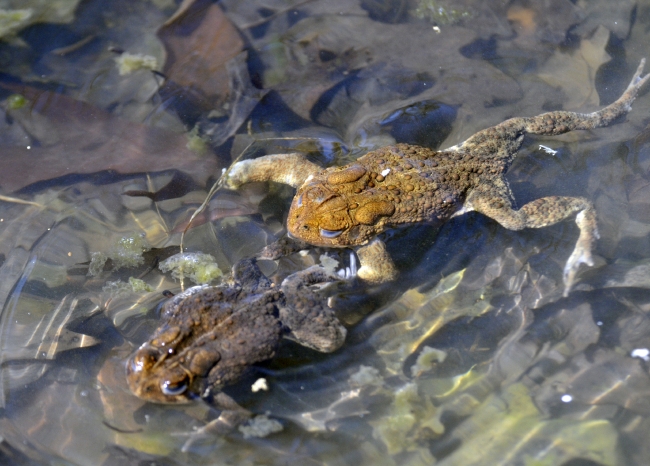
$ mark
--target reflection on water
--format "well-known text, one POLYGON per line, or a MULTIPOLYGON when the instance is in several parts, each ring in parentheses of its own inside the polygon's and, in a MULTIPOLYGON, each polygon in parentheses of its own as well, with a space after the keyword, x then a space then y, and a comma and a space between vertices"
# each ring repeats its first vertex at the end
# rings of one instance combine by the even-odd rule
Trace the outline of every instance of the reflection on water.
MULTIPOLYGON (((647 367, 650 344, 648 172, 650 168, 647 120, 650 99, 643 92, 624 121, 612 127, 551 138, 530 138, 509 173, 510 186, 519 205, 547 195, 586 196, 597 206, 600 236, 595 267, 582 271, 572 294, 562 299, 562 269, 579 233, 571 221, 538 230, 510 231, 476 213, 459 216, 437 230, 421 227, 393 233, 387 246, 403 272, 396 283, 359 293, 345 289, 332 300, 348 331, 345 345, 334 354, 320 354, 285 339, 273 360, 260 364, 224 392, 256 416, 257 428, 280 425, 283 430, 264 437, 250 426, 217 436, 210 428, 224 413, 203 400, 185 405, 155 405, 132 396, 125 382, 124 361, 158 327, 163 290, 180 291, 181 285, 156 264, 179 251, 181 234, 222 170, 234 159, 298 150, 322 165, 347 163, 373 148, 396 141, 447 147, 507 118, 558 109, 590 111, 617 98, 646 49, 650 9, 648 2, 554 1, 535 7, 514 2, 352 1, 186 2, 194 14, 176 14, 176 1, 57 2, 57 14, 30 0, 7 4, 14 22, 0 32, 3 168, 0 172, 0 362, 0 457, 2 464, 216 464, 564 464, 575 460, 605 465, 649 463, 650 382, 647 367), (115 248, 125 238, 142 238, 147 245, 139 263, 125 264, 116 259, 115 248), (142 55, 131 74, 121 74, 115 60, 122 51, 142 55), (250 389, 262 377, 269 389, 250 389)), ((246 186, 236 193, 220 189, 184 236, 185 249, 210 254, 226 275, 232 264, 282 237, 292 190, 275 184, 246 186)), ((273 281, 321 261, 324 253, 347 265, 348 251, 317 250, 259 264, 273 281)))

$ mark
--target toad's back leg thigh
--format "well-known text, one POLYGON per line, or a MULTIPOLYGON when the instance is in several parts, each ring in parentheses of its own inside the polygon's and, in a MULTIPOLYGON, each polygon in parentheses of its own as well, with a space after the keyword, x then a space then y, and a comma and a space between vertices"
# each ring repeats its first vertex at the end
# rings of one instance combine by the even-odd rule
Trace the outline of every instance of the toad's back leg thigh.
POLYGON ((509 198, 504 196, 497 190, 484 189, 479 192, 473 193, 468 200, 473 209, 497 221, 506 228, 513 230, 519 230, 525 228, 540 228, 554 224, 576 213, 576 223, 581 231, 573 252, 569 258, 564 269, 565 296, 567 295, 574 281, 576 273, 582 263, 593 265, 591 252, 593 243, 598 237, 595 209, 589 200, 579 197, 572 197, 554 196, 541 198, 528 203, 523 206, 518 210, 513 209, 509 198))

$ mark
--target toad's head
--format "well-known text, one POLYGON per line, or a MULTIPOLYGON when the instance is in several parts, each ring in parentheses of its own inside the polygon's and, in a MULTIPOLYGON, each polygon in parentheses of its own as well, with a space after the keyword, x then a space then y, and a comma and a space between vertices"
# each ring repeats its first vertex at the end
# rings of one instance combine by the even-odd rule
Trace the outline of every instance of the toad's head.
POLYGON ((183 337, 183 333, 178 326, 163 326, 150 341, 143 344, 129 359, 126 366, 127 380, 130 389, 138 397, 151 402, 170 404, 187 403, 199 395, 204 388, 206 377, 209 372, 217 363, 220 359, 219 353, 208 346, 198 347, 189 347, 177 352, 178 343, 183 337))
POLYGON ((333 173, 323 179, 309 179, 298 190, 292 202, 287 222, 288 233, 292 236, 315 246, 334 247, 345 247, 365 244, 373 237, 384 230, 387 219, 396 211, 394 205, 375 190, 367 188, 362 178, 345 183, 331 183, 333 173))

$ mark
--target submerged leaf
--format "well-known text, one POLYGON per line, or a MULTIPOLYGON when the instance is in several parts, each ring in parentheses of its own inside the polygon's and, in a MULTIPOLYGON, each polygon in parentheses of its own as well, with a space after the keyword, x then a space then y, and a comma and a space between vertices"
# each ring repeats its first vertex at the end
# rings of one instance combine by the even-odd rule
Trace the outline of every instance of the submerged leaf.
POLYGON ((179 9, 158 31, 158 35, 165 45, 168 55, 163 71, 168 80, 161 90, 162 95, 180 99, 178 105, 190 104, 194 111, 200 110, 210 113, 202 116, 198 126, 202 135, 210 139, 215 146, 221 145, 237 131, 266 92, 253 87, 248 71, 248 54, 244 50, 244 43, 237 28, 231 23, 218 4, 204 0, 190 0, 183 3, 179 9))
POLYGON ((42 22, 55 23, 70 23, 74 18, 74 13, 80 0, 6 0, 0 3, 0 38, 10 37, 22 29, 33 24, 42 22))
POLYGON ((407 451, 414 451, 426 460, 423 464, 433 464, 434 460, 429 450, 421 445, 419 441, 421 430, 425 428, 439 434, 444 431, 444 427, 436 419, 436 409, 430 402, 419 395, 417 384, 409 383, 393 391, 393 400, 386 413, 380 418, 369 423, 373 428, 373 436, 385 444, 388 454, 395 455, 407 451))
POLYGON ((476 413, 456 428, 452 437, 460 442, 455 451, 436 464, 445 465, 526 464, 537 464, 550 465, 563 464, 573 459, 586 459, 605 465, 618 465, 617 432, 609 421, 601 420, 592 421, 552 420, 544 420, 533 403, 527 388, 522 384, 516 384, 509 387, 501 394, 495 394, 483 403, 476 413), (535 463, 530 461, 535 458, 535 463))
POLYGON ((224 14, 218 4, 205 0, 197 0, 184 3, 179 11, 159 29, 158 36, 165 45, 168 55, 163 71, 173 85, 183 87, 184 91, 193 94, 197 103, 206 109, 213 108, 219 103, 227 100, 230 91, 226 63, 241 52, 244 44, 237 30, 224 14))
POLYGON ((37 118, 30 120, 37 135, 46 134, 50 145, 46 147, 20 147, 12 146, 3 148, 3 169, 0 173, 0 186, 6 192, 13 192, 37 182, 74 174, 89 174, 109 170, 124 174, 178 169, 188 174, 200 183, 204 183, 211 175, 217 172, 217 160, 213 157, 199 157, 187 147, 187 136, 162 129, 128 121, 81 101, 59 94, 24 86, 10 85, 6 83, 1 85, 31 99, 31 111, 37 118))
POLYGON ((472 291, 458 287, 466 271, 462 270, 442 279, 435 288, 425 293, 410 289, 384 310, 369 317, 367 324, 371 326, 374 320, 390 319, 394 323, 385 325, 375 331, 369 340, 384 361, 389 372, 401 373, 404 360, 417 350, 419 346, 449 322, 463 316, 479 316, 490 310, 491 306, 483 294, 484 290, 472 291))
POLYGON ((595 106, 599 105, 599 97, 595 87, 595 74, 599 67, 610 60, 611 56, 607 53, 605 49, 609 41, 610 32, 604 26, 599 26, 590 39, 583 39, 578 50, 572 54, 568 54, 558 51, 549 59, 539 73, 540 78, 552 86, 561 86, 567 98, 563 108, 569 110, 577 109, 588 105, 595 106))
POLYGON ((14 34, 31 22, 29 21, 33 14, 33 10, 29 9, 20 9, 18 10, 0 10, 0 38, 10 36, 14 34))

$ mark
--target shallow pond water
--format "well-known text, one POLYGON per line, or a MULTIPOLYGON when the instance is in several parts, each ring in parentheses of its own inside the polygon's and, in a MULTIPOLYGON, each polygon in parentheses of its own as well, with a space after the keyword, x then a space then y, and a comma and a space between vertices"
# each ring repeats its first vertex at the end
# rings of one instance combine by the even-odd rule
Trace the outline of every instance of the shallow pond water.
MULTIPOLYGON (((282 237, 293 190, 282 185, 250 184, 235 192, 220 188, 210 197, 210 189, 233 160, 297 150, 323 166, 345 164, 374 149, 397 141, 444 149, 513 116, 530 116, 557 109, 590 112, 617 99, 642 58, 649 55, 650 1, 550 0, 545 2, 396 0, 362 0, 148 1, 8 0, 0 4, 7 26, 0 26, 0 167, 0 464, 108 465, 119 464, 533 464, 608 465, 649 463, 650 401, 650 183, 650 92, 642 90, 630 113, 610 127, 552 137, 528 137, 507 177, 518 205, 549 195, 585 196, 597 206, 599 234, 593 268, 583 268, 571 293, 563 298, 562 270, 579 233, 571 219, 546 228, 510 231, 476 212, 454 218, 440 228, 420 226, 390 233, 386 243, 401 272, 396 283, 335 295, 336 313, 349 330, 344 346, 332 354, 322 354, 285 339, 274 358, 254 367, 242 380, 223 390, 256 419, 219 436, 204 427, 222 414, 218 407, 200 399, 187 405, 158 405, 135 398, 126 385, 125 360, 158 327, 164 289, 176 292, 194 284, 161 272, 157 263, 180 251, 181 233, 185 250, 210 254, 226 277, 232 265, 282 237), (268 390, 252 391, 251 385, 264 377, 268 390), (207 198, 206 210, 189 222, 207 198)), ((349 250, 315 250, 259 263, 274 282, 329 257, 348 267, 349 250)))

